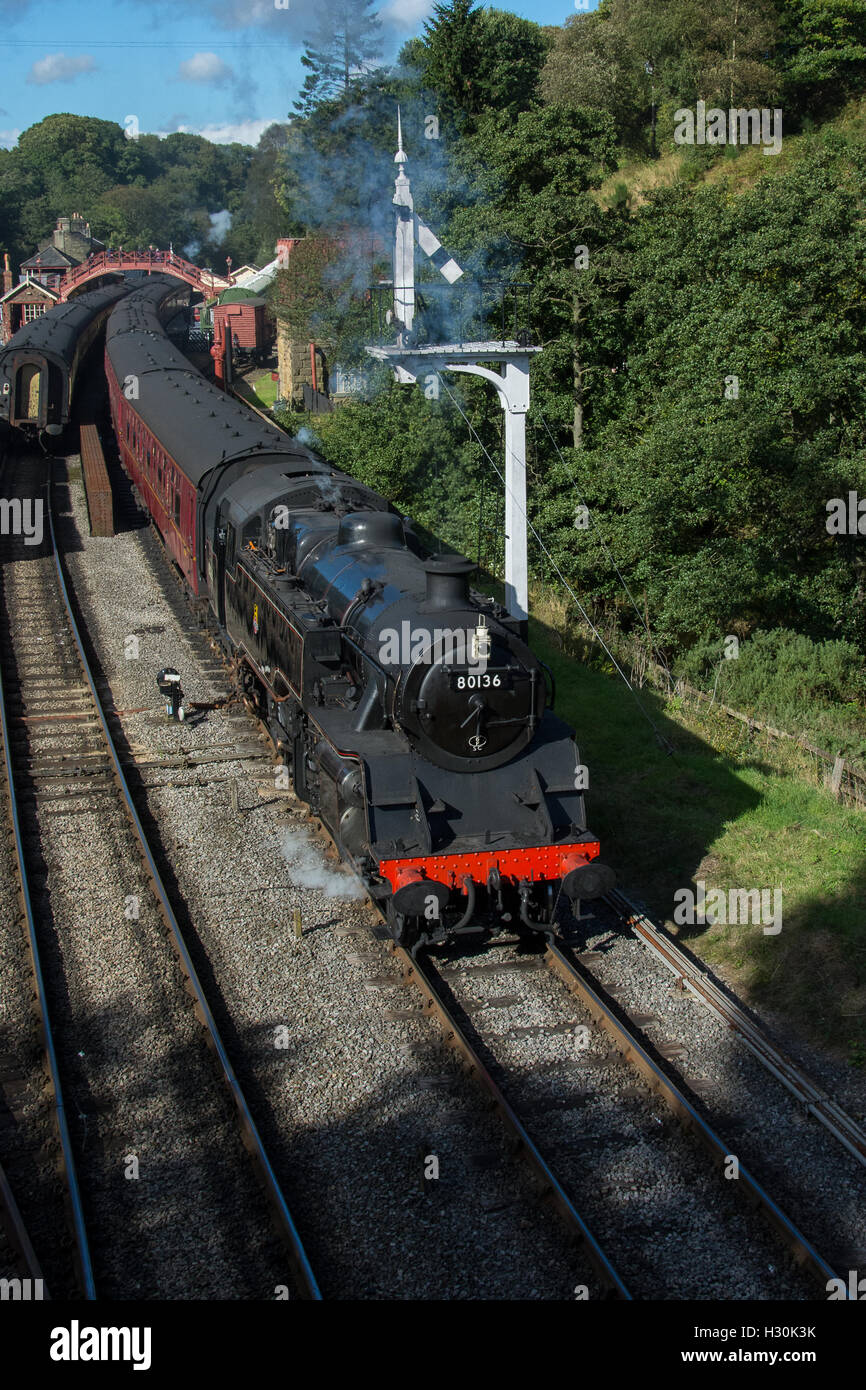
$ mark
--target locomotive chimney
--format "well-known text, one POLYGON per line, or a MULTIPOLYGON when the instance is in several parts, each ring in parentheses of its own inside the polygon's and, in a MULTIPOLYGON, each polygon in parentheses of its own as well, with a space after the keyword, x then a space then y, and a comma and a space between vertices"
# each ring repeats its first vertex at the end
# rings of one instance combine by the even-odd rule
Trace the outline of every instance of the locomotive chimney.
POLYGON ((425 609, 453 609, 467 606, 469 598, 468 579, 476 567, 473 562, 461 556, 440 554, 432 557, 425 563, 426 581, 425 609))

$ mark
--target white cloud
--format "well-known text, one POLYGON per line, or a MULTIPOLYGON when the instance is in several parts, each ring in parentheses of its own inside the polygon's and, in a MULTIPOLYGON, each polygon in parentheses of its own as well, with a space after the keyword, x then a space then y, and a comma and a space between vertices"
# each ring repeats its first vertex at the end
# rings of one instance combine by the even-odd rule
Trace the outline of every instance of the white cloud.
POLYGON ((32 85, 43 85, 60 81, 70 81, 80 74, 96 71, 97 66, 92 56, 88 55, 71 56, 61 53, 47 55, 34 63, 27 77, 27 82, 32 85))
POLYGON ((190 59, 180 64, 177 76, 184 81, 222 85, 234 75, 232 68, 224 62, 215 52, 198 52, 190 59))
POLYGON ((384 25, 400 30, 420 33, 422 23, 429 17, 433 9, 432 0, 391 0, 377 12, 384 25))
POLYGON ((284 118, 272 116, 266 119, 256 120, 250 119, 233 123, 211 124, 178 123, 170 130, 162 130, 151 132, 162 138, 174 131, 199 135, 213 143, 224 144, 236 142, 256 146, 263 132, 275 123, 279 123, 284 118))
POLYGON ((21 133, 19 128, 12 129, 0 130, 0 147, 5 148, 11 148, 16 144, 21 133))

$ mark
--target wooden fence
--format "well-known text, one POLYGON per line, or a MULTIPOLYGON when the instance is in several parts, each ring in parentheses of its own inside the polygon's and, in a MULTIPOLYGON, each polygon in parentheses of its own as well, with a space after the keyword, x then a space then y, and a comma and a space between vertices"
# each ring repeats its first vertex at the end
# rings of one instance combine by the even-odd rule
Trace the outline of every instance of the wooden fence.
MULTIPOLYGON (((858 807, 866 807, 866 771, 843 758, 842 754, 819 748, 803 736, 796 736, 734 709, 681 679, 674 681, 666 669, 648 657, 644 648, 637 646, 626 652, 617 650, 606 633, 604 639, 624 670, 628 671, 632 684, 642 687, 647 680, 666 697, 678 696, 718 710, 728 717, 747 727, 750 737, 761 732, 771 740, 785 741, 809 754, 816 763, 819 779, 839 801, 846 801, 858 807)), ((576 624, 581 643, 602 655, 602 647, 580 624, 576 624)))

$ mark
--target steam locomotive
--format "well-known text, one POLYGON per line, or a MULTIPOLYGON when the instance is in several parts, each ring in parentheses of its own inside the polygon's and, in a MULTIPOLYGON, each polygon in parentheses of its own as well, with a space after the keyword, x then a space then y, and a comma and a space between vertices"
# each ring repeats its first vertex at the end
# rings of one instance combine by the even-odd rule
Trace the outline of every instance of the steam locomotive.
POLYGON ((614 876, 599 860, 599 840, 586 829, 579 762, 571 730, 553 714, 551 677, 525 643, 518 624, 495 601, 469 589, 471 562, 457 555, 427 555, 407 521, 382 498, 208 383, 168 341, 162 328, 171 307, 172 288, 155 282, 120 301, 107 324, 105 360, 112 414, 122 461, 192 592, 205 602, 217 631, 291 769, 295 791, 323 821, 338 848, 382 906, 393 935, 414 950, 471 931, 552 932, 559 892, 576 905, 609 889, 614 876))

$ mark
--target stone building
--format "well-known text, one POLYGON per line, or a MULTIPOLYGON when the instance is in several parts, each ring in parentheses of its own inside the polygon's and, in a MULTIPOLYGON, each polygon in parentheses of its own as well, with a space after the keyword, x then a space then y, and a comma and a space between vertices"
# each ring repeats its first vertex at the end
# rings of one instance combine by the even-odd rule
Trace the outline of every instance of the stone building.
POLYGON ((311 410, 331 409, 328 394, 329 381, 327 360, 321 348, 313 342, 294 339, 285 321, 277 320, 277 344, 279 387, 280 398, 297 408, 311 410))
POLYGON ((92 254, 105 250, 105 244, 91 235, 89 222, 76 214, 71 217, 60 217, 51 237, 40 243, 35 253, 20 264, 19 282, 14 287, 7 254, 5 258, 6 269, 3 273, 3 292, 0 298, 0 343, 5 343, 24 324, 39 316, 59 300, 63 283, 70 270, 84 261, 92 254))
POLYGON ((49 246, 66 255, 74 266, 81 263, 90 255, 105 250, 105 243, 91 236, 90 224, 77 213, 70 217, 60 217, 50 239, 40 244, 38 250, 43 251, 49 246))

